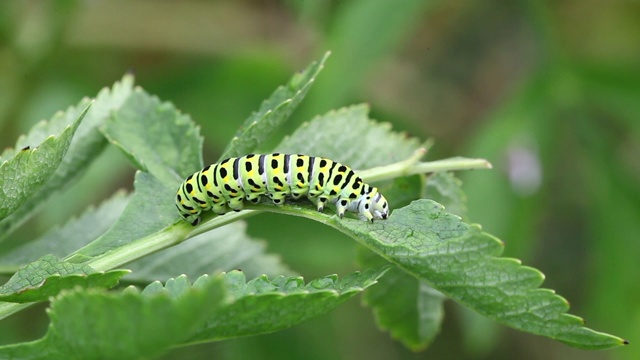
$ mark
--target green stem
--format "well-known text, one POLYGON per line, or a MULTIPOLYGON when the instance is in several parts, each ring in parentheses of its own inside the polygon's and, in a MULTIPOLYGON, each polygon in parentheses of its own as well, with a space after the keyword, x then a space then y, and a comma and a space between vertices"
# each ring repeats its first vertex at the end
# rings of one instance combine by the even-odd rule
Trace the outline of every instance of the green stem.
POLYGON ((142 257, 178 244, 187 239, 236 221, 257 214, 254 210, 244 210, 244 211, 229 213, 222 216, 217 216, 212 213, 203 214, 203 218, 214 216, 214 218, 208 221, 204 221, 200 226, 194 227, 184 221, 180 221, 158 232, 125 245, 90 260, 87 264, 98 271, 106 271, 128 263, 142 257))
POLYGON ((367 181, 372 182, 391 179, 403 176, 428 173, 466 170, 481 169, 492 169, 491 163, 484 159, 480 159, 456 157, 429 162, 419 162, 419 159, 423 156, 426 151, 424 148, 420 148, 408 159, 400 162, 384 166, 374 168, 358 172, 358 175, 367 181))
POLYGON ((96 270, 101 271, 106 271, 133 261, 139 258, 178 244, 184 240, 191 225, 185 222, 181 222, 172 225, 158 232, 127 244, 92 259, 87 264, 96 270))
POLYGON ((213 213, 209 214, 203 214, 202 224, 194 228, 188 233, 187 238, 190 238, 214 229, 239 220, 255 215, 259 213, 253 210, 243 210, 238 212, 233 212, 225 214, 222 216, 217 216, 213 215, 213 213), (205 219, 209 216, 215 216, 213 219, 206 221, 205 219))

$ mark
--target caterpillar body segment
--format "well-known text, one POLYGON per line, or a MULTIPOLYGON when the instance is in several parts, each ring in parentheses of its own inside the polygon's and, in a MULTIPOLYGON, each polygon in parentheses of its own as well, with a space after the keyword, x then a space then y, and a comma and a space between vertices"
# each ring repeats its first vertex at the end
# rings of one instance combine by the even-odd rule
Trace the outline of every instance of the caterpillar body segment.
POLYGON ((181 218, 195 226, 199 223, 201 212, 210 210, 217 214, 223 214, 233 210, 238 211, 242 209, 245 200, 257 204, 264 195, 277 205, 283 204, 287 198, 299 199, 305 196, 314 203, 319 211, 323 211, 327 204, 335 204, 337 215, 342 218, 347 211, 357 213, 362 220, 387 219, 389 212, 388 202, 376 187, 369 186, 347 166, 326 158, 295 154, 276 154, 250 154, 242 157, 225 159, 218 163, 210 165, 191 175, 182 183, 177 192, 176 203, 181 218))

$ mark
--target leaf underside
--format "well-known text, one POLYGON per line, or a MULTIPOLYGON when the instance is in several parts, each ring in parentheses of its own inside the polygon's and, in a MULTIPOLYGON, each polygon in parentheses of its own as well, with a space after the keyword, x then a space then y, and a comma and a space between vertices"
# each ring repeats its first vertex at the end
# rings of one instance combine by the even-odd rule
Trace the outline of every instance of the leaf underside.
MULTIPOLYGON (((79 104, 53 116, 50 121, 41 123, 35 126, 28 135, 19 139, 16 145, 16 150, 28 146, 32 147, 53 133, 60 131, 66 126, 75 122, 86 110, 87 106, 92 105, 77 128, 66 153, 57 167, 44 184, 38 188, 34 187, 29 189, 29 198, 19 207, 6 218, 0 222, 0 241, 14 230, 36 212, 40 208, 46 204, 48 199, 55 193, 65 189, 79 178, 102 152, 108 143, 98 129, 106 119, 111 115, 111 111, 120 107, 133 90, 133 77, 127 75, 120 81, 115 83, 113 87, 102 89, 92 104, 89 99, 83 99, 79 104)), ((1 157, 5 159, 10 155, 15 154, 15 150, 9 149, 1 157)), ((45 170, 46 166, 40 169, 45 170)))
MULTIPOLYGON (((40 143, 33 143, 24 147, 14 155, 8 151, 3 154, 3 158, 11 156, 11 159, 3 160, 0 166, 0 212, 0 221, 12 213, 27 201, 34 191, 43 186, 59 166, 68 150, 75 132, 90 106, 85 104, 83 111, 68 125, 63 128, 58 134, 48 136, 40 143)), ((33 135, 32 138, 40 138, 40 136, 33 135)), ((45 126, 49 123, 41 123, 45 126)))

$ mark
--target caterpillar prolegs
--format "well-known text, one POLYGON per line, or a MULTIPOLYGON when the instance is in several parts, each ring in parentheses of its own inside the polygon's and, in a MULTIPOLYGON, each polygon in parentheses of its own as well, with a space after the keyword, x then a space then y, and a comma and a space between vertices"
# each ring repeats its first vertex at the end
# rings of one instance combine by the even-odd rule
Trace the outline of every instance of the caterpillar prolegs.
POLYGON ((362 220, 386 219, 389 213, 389 206, 387 201, 377 188, 367 184, 347 166, 329 159, 304 155, 275 153, 273 154, 250 154, 242 157, 225 159, 218 163, 210 165, 188 177, 179 187, 176 197, 176 205, 182 218, 193 225, 199 224, 201 212, 211 210, 219 215, 233 210, 237 211, 242 209, 245 200, 257 204, 262 196, 266 196, 276 205, 284 204, 286 198, 299 199, 304 196, 316 204, 318 211, 322 211, 328 203, 335 204, 337 215, 342 218, 346 211, 356 212, 362 220))

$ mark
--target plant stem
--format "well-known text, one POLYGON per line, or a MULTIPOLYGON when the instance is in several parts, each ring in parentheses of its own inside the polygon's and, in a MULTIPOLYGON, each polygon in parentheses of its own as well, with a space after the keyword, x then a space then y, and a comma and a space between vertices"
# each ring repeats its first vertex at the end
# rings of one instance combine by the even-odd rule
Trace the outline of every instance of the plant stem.
POLYGON ((472 158, 456 157, 429 162, 419 162, 420 157, 422 157, 426 151, 424 148, 420 148, 409 158, 403 161, 388 165, 357 172, 365 180, 372 182, 396 178, 402 176, 427 173, 466 170, 481 169, 492 169, 491 163, 484 159, 476 159, 472 158))

